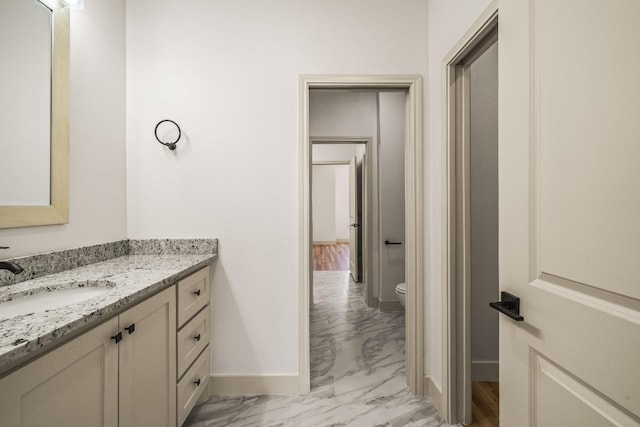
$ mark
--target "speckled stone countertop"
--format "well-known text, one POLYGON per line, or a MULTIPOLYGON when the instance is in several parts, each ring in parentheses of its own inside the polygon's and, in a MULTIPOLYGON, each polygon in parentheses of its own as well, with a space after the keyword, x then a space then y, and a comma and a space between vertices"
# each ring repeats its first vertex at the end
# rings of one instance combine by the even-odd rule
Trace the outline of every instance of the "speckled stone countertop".
POLYGON ((49 291, 61 288, 80 287, 82 283, 95 281, 109 287, 108 291, 96 297, 55 309, 7 318, 3 317, 0 304, 0 375, 61 342, 68 336, 95 326, 211 263, 217 258, 217 239, 201 239, 200 241, 216 242, 208 246, 206 251, 190 251, 207 253, 184 253, 189 251, 175 249, 177 245, 171 245, 169 250, 158 249, 167 246, 166 241, 150 240, 144 246, 138 241, 132 241, 134 250, 124 250, 126 254, 109 259, 9 285, 0 286, 0 303, 20 296, 49 291))

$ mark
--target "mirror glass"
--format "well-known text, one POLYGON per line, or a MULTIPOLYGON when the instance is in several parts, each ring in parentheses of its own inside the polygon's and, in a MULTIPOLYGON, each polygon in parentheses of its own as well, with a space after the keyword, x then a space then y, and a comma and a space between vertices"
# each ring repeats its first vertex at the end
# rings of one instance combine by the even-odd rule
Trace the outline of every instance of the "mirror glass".
POLYGON ((11 206, 41 206, 50 204, 51 126, 51 50, 52 40, 51 11, 39 2, 20 0, 0 0, 0 54, 4 60, 0 72, 0 127, 2 131, 0 165, 0 205, 11 206))
POLYGON ((50 0, 51 7, 45 6, 46 0, 0 0, 0 54, 2 59, 0 70, 0 228, 5 228, 67 223, 69 207, 68 199, 69 91, 69 10, 50 0))

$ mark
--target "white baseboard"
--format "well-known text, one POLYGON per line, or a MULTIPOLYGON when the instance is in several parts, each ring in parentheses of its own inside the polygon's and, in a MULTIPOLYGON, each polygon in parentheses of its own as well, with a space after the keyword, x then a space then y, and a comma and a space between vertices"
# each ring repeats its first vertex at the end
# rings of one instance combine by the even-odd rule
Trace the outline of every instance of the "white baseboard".
POLYGON ((351 241, 348 239, 337 239, 337 243, 348 243, 351 241))
POLYGON ((377 297, 378 301, 377 305, 380 311, 385 312, 393 312, 404 311, 404 309, 398 300, 385 300, 378 298, 377 297))
POLYGON ((250 395, 255 394, 278 395, 298 395, 300 391, 300 381, 298 375, 214 375, 210 376, 209 387, 209 395, 250 395))
POLYGON ((499 361, 471 361, 471 375, 472 381, 499 381, 499 361))
POLYGON ((439 413, 439 414, 442 419, 447 419, 444 412, 442 391, 440 388, 433 380, 430 376, 424 376, 424 387, 423 389, 425 394, 434 404, 439 413))
POLYGON ((333 241, 313 241, 313 245, 334 245, 337 243, 334 239, 333 241))

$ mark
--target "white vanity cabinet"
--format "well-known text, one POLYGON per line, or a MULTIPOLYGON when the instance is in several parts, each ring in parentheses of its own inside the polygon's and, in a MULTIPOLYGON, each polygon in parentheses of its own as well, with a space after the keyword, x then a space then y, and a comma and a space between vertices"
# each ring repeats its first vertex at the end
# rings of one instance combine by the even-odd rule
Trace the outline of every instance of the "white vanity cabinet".
POLYGON ((0 425, 13 427, 70 426, 93 427, 174 426, 176 421, 176 352, 176 297, 174 285, 37 359, 0 380, 0 425))
POLYGON ((174 285, 143 301, 0 379, 0 426, 23 427, 168 427, 181 426, 197 401, 203 396, 208 385, 209 371, 209 338, 210 320, 209 311, 211 268, 205 267, 174 285))
POLYGON ((209 308, 211 272, 210 268, 204 268, 179 282, 176 287, 177 295, 177 317, 178 321, 177 344, 177 425, 182 426, 193 407, 205 392, 208 386, 210 355, 209 344, 210 312, 209 308))

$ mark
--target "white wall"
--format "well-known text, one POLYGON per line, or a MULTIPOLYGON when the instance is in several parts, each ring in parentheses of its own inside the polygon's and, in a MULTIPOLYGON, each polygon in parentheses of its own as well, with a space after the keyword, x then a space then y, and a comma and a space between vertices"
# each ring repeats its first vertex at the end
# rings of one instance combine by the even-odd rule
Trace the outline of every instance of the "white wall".
POLYGON ((335 166, 331 165, 312 165, 312 199, 313 243, 320 243, 331 244, 336 242, 336 175, 335 166))
MULTIPOLYGON (((364 144, 313 144, 312 149, 312 162, 319 162, 344 161, 349 162, 354 156, 360 158, 363 152, 357 151, 360 146, 364 148, 364 144)), ((312 123, 313 119, 311 119, 312 123)))
POLYGON ((443 182, 442 159, 443 135, 442 131, 443 89, 442 62, 444 58, 489 4, 490 0, 429 0, 428 5, 428 89, 429 96, 426 100, 425 105, 428 115, 425 131, 426 140, 424 161, 425 179, 426 224, 425 237, 425 267, 426 287, 425 291, 426 333, 425 339, 426 357, 425 371, 439 388, 442 383, 442 277, 442 244, 445 237, 442 218, 443 182))
POLYGON ((126 212, 125 119, 125 0, 86 0, 84 10, 71 11, 70 80, 70 223, 65 225, 6 229, 0 230, 0 245, 11 246, 10 250, 0 252, 0 257, 11 257, 108 242, 123 239, 127 237, 126 212))
POLYGON ((384 300, 397 300, 395 293, 395 286, 405 280, 405 184, 404 180, 405 128, 405 92, 380 92, 379 97, 379 134, 380 220, 380 237, 379 241, 380 265, 380 298, 384 300), (384 240, 401 241, 403 245, 385 245, 384 240))
POLYGON ((212 371, 219 374, 296 374, 298 370, 298 303, 299 225, 299 75, 304 74, 427 74, 427 3, 422 0, 370 0, 303 2, 296 0, 250 1, 224 0, 193 0, 188 3, 165 0, 128 0, 127 5, 127 121, 128 214, 129 235, 133 238, 218 236, 221 240, 220 253, 214 273, 212 314, 212 371), (174 154, 155 142, 152 131, 156 123, 165 117, 178 121, 186 137, 174 154))
POLYGON ((312 165, 312 195, 313 243, 335 244, 338 240, 349 240, 349 165, 312 165))
MULTIPOLYGON (((348 240, 350 231, 349 226, 349 169, 348 165, 337 165, 334 167, 335 173, 335 236, 336 240, 348 240)), ((312 147, 312 162, 347 162, 354 158, 361 159, 364 153, 364 144, 314 144, 312 147)), ((315 177, 312 177, 312 184, 315 189, 315 177)), ((314 211, 314 237, 315 235, 315 223, 316 219, 314 211)), ((313 115, 310 122, 314 122, 313 115)))
MULTIPOLYGON (((498 247, 498 47, 496 43, 470 65, 470 189, 471 267, 471 362, 499 361, 498 348, 498 312, 489 307, 489 302, 499 300, 498 247)), ((472 380, 498 381, 496 368, 494 377, 474 377, 472 368, 472 380)))

